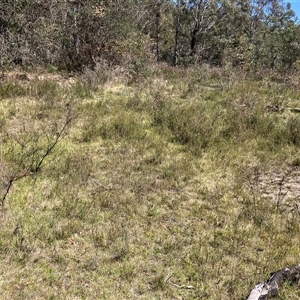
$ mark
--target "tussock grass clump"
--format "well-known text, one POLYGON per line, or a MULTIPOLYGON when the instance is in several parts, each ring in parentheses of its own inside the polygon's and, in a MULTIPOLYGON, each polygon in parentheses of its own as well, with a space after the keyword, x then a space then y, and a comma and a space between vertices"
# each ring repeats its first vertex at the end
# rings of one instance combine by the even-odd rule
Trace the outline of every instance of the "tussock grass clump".
POLYGON ((0 84, 0 95, 1 99, 6 99, 16 97, 20 97, 26 95, 26 88, 20 84, 18 83, 9 82, 5 82, 0 84))
MULTIPOLYGON (((245 299, 255 284, 268 278, 269 273, 299 261, 299 218, 296 198, 286 201, 282 193, 290 169, 297 175, 299 152, 298 115, 288 110, 269 111, 267 107, 293 107, 298 103, 293 88, 269 81, 238 80, 219 70, 183 70, 164 68, 155 72, 155 78, 142 78, 138 84, 110 86, 106 81, 103 87, 92 88, 83 83, 66 84, 49 81, 27 81, 21 98, 8 94, 0 103, 2 115, 1 128, 0 177, 2 206, 1 211, 2 228, 0 235, 2 294, 3 299, 39 299, 43 297, 51 299, 180 299, 245 299), (276 190, 265 193, 273 177, 283 183, 276 190), (283 171, 279 179, 274 167, 283 171)), ((297 287, 286 285, 282 293, 287 299, 297 299, 297 287)))

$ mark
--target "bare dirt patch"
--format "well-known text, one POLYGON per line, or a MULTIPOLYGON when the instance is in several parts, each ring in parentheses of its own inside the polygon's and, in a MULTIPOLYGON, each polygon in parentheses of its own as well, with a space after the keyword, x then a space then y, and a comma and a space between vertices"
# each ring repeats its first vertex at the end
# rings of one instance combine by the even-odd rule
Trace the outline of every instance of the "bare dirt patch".
POLYGON ((299 201, 300 197, 300 168, 295 166, 291 167, 287 167, 286 169, 272 168, 270 170, 254 175, 258 184, 259 192, 262 198, 267 198, 277 203, 289 203, 292 201, 299 201))

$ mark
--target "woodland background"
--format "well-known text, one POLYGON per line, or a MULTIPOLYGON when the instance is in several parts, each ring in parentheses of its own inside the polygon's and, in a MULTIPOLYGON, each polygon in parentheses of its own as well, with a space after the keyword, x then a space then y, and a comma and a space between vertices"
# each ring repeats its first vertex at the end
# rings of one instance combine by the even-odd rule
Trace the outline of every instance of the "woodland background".
POLYGON ((286 72, 294 66, 300 55, 300 46, 299 41, 300 31, 298 23, 290 4, 279 0, 198 0, 194 1, 144 0, 92 0, 88 1, 72 0, 2 0, 0 6, 0 66, 5 67, 15 65, 32 66, 41 65, 60 70, 79 71, 86 67, 94 68, 96 64, 111 66, 122 65, 130 74, 140 72, 153 61, 164 62, 174 66, 179 65, 187 66, 204 63, 215 66, 239 66, 246 70, 270 68, 286 72))

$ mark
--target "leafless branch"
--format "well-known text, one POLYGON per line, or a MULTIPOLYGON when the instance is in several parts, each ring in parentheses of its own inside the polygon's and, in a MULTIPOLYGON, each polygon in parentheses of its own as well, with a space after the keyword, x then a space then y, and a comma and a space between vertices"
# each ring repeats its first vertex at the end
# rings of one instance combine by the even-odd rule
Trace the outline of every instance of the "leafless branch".
MULTIPOLYGON (((38 143, 39 137, 32 136, 25 141, 21 141, 18 137, 12 136, 13 141, 21 147, 21 153, 18 154, 18 159, 15 163, 15 168, 8 170, 8 174, 4 174, 3 183, 4 188, 3 194, 0 199, 2 208, 3 210, 6 199, 15 182, 21 179, 29 176, 40 171, 41 167, 45 160, 63 137, 68 125, 72 122, 73 118, 69 111, 67 116, 60 130, 55 134, 55 138, 52 139, 47 136, 47 146, 45 147, 39 145, 38 143), (30 149, 31 145, 34 144, 34 148, 30 149), (27 146, 29 149, 26 149, 27 146)), ((13 147, 10 151, 14 151, 13 147)))

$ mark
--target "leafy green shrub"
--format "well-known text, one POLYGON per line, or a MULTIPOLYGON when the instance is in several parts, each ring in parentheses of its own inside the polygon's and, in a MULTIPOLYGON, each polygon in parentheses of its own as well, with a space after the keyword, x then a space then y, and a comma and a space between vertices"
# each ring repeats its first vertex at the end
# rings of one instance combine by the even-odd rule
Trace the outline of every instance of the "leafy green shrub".
POLYGON ((201 105, 197 104, 192 104, 188 103, 187 105, 183 105, 177 109, 173 110, 168 117, 168 127, 174 135, 174 140, 181 144, 186 145, 193 150, 197 151, 207 147, 210 141, 212 135, 213 127, 213 121, 207 113, 205 108, 201 105))
POLYGON ((144 128, 143 119, 138 113, 130 111, 122 110, 125 108, 120 107, 115 111, 109 111, 107 106, 104 102, 100 102, 93 106, 93 110, 91 108, 84 125, 84 129, 82 133, 82 140, 87 142, 98 137, 105 139, 119 139, 140 140, 145 137, 145 132, 144 128))
POLYGON ((90 87, 88 83, 84 82, 76 82, 75 85, 72 86, 71 94, 75 96, 76 98, 83 99, 91 98, 93 97, 93 93, 95 89, 95 88, 90 87))
POLYGON ((48 63, 47 68, 48 73, 57 73, 58 69, 58 67, 51 64, 49 64, 48 63))
POLYGON ((29 95, 34 97, 34 98, 43 100, 46 105, 47 103, 47 106, 51 107, 60 96, 62 91, 60 86, 58 82, 50 80, 35 80, 37 81, 33 81, 30 85, 30 93, 29 95))
POLYGON ((197 153, 207 147, 211 140, 210 140, 214 130, 213 126, 214 124, 214 117, 210 115, 204 105, 199 102, 185 102, 178 104, 174 104, 171 100, 167 100, 162 98, 156 97, 153 102, 152 107, 152 125, 158 128, 161 133, 168 136, 171 141, 187 146, 190 151, 197 153))
POLYGON ((132 113, 128 112, 120 112, 112 118, 107 119, 100 125, 99 130, 99 135, 103 138, 107 139, 124 138, 131 140, 131 139, 135 140, 135 139, 139 140, 144 138, 144 134, 143 125, 139 119, 137 114, 132 113))

